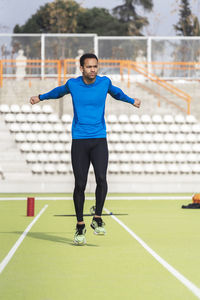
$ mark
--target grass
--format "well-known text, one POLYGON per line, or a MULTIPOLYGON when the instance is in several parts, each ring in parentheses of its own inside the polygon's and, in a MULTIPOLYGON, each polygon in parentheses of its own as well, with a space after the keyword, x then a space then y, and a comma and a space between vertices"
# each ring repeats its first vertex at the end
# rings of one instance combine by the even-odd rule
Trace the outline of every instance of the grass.
MULTIPOLYGON (((107 236, 95 236, 90 227, 91 217, 85 217, 87 229, 87 245, 82 247, 73 245, 73 238, 76 221, 75 217, 60 216, 67 214, 74 214, 73 201, 62 201, 36 200, 36 214, 48 203, 48 208, 32 228, 8 264, 0 275, 0 299, 5 300, 68 300, 88 299, 105 300, 109 299, 162 300, 189 300, 198 299, 191 292, 161 265, 127 232, 110 216, 105 216, 104 220, 106 224, 107 236)), ((165 201, 161 200, 151 201, 106 200, 105 207, 114 213, 120 213, 125 214, 117 217, 142 239, 165 260, 196 285, 200 286, 200 274, 199 270, 200 264, 200 242, 198 237, 199 219, 199 210, 181 210, 181 204, 187 204, 187 201, 165 201)), ((0 201, 0 263, 33 219, 32 217, 26 217, 26 200, 0 201)), ((93 201, 86 200, 84 212, 88 214, 93 201)), ((1 194, 0 197, 11 196, 27 196, 22 194, 1 194)), ((66 196, 66 194, 59 194, 58 196, 66 196)), ((42 196, 39 193, 33 196, 42 196)), ((42 195, 47 197, 52 195, 42 195)))

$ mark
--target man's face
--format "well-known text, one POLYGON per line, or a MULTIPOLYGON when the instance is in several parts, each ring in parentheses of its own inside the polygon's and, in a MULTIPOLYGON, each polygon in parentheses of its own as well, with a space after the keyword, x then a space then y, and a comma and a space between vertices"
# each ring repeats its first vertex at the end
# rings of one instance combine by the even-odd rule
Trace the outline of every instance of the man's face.
POLYGON ((84 66, 82 67, 81 65, 80 69, 83 75, 83 77, 84 77, 89 81, 94 81, 97 75, 98 71, 98 61, 94 58, 86 58, 84 62, 84 66))

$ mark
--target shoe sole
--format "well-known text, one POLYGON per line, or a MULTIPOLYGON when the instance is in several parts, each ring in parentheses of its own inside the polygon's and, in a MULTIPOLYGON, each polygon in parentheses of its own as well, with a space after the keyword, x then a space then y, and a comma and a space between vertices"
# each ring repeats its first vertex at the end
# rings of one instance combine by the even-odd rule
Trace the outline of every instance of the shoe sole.
POLYGON ((92 224, 90 225, 91 227, 94 231, 93 233, 96 235, 105 235, 107 233, 105 232, 101 232, 99 233, 95 231, 95 228, 92 224))
POLYGON ((86 240, 80 243, 81 242, 78 242, 74 241, 75 246, 76 245, 78 245, 82 246, 86 244, 86 240))

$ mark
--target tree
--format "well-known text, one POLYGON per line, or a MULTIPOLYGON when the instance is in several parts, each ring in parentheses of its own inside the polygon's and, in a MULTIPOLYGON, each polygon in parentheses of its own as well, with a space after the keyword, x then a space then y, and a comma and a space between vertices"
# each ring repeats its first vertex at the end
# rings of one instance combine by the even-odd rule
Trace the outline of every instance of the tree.
POLYGON ((94 7, 95 8, 89 9, 84 9, 80 10, 77 20, 77 32, 80 33, 95 33, 101 36, 106 35, 112 36, 123 35, 127 35, 126 26, 119 21, 118 19, 111 15, 107 9, 94 7))
POLYGON ((75 33, 77 28, 77 16, 79 12, 80 8, 79 4, 72 0, 55 0, 54 2, 48 3, 40 8, 31 18, 29 18, 27 22, 23 26, 16 25, 14 29, 14 33, 75 33))
POLYGON ((181 0, 180 9, 179 13, 180 17, 178 22, 174 27, 178 35, 185 36, 196 36, 200 35, 199 21, 197 17, 193 15, 191 10, 190 8, 189 1, 187 0, 181 0))
POLYGON ((126 25, 127 31, 127 35, 142 35, 142 31, 143 27, 149 24, 148 19, 137 14, 136 10, 136 6, 138 5, 142 6, 145 10, 150 11, 152 10, 153 6, 153 1, 151 0, 123 0, 124 4, 117 6, 113 9, 113 13, 119 20, 122 24, 126 25))

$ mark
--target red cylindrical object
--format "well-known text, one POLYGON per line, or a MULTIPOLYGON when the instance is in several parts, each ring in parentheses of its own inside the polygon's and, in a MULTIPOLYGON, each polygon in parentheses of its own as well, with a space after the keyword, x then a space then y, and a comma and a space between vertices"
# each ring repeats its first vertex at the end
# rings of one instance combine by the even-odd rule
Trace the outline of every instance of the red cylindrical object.
POLYGON ((35 202, 35 198, 31 197, 28 197, 27 200, 27 216, 34 216, 34 210, 35 202))

